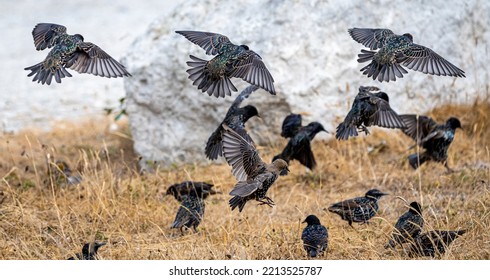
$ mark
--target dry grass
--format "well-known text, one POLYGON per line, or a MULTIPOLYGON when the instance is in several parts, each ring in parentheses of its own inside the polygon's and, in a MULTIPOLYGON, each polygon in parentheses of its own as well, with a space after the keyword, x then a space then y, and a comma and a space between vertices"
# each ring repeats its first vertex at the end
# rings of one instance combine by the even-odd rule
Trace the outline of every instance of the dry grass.
MULTIPOLYGON (((132 151, 127 125, 115 132, 108 131, 109 122, 92 122, 72 127, 68 125, 48 133, 30 132, 1 136, 0 158, 0 259, 65 259, 80 250, 83 243, 94 240, 103 240, 109 243, 98 252, 102 259, 306 259, 300 237, 304 224, 299 223, 309 214, 316 214, 328 228, 330 237, 327 259, 404 259, 408 256, 401 248, 387 251, 383 248, 397 218, 408 209, 402 198, 409 202, 416 200, 422 203, 427 229, 468 229, 467 233, 454 242, 442 259, 490 259, 490 127, 490 103, 477 101, 474 105, 441 107, 428 114, 442 122, 451 114, 462 119, 464 131, 459 131, 450 150, 449 163, 457 172, 448 175, 443 165, 431 163, 414 172, 406 163, 407 149, 413 142, 398 131, 373 129, 370 136, 345 142, 329 141, 314 141, 313 148, 319 165, 313 174, 295 162, 290 165, 291 175, 279 179, 268 193, 277 205, 273 208, 249 202, 242 213, 231 212, 227 204, 229 191, 236 182, 226 164, 189 165, 156 170, 153 174, 139 174, 136 170, 137 157, 132 151), (224 193, 207 199, 206 214, 197 234, 189 233, 182 236, 179 231, 169 229, 178 206, 174 199, 164 195, 167 185, 186 180, 209 181, 224 193), (369 225, 354 225, 354 229, 336 215, 324 211, 330 204, 351 197, 360 196, 373 186, 392 195, 380 199, 380 212, 369 225), (59 185, 47 175, 46 154, 67 162, 83 176, 83 182, 77 186, 59 185)), ((262 157, 269 160, 285 142, 261 148, 262 157)))

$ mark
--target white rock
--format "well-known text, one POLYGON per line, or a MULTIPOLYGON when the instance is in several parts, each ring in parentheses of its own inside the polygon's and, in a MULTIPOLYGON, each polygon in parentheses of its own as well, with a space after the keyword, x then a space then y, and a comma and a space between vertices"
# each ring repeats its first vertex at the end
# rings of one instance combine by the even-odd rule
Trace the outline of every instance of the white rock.
MULTIPOLYGON (((254 104, 258 109, 263 121, 252 119, 246 125, 255 141, 261 145, 268 145, 279 136, 281 120, 290 112, 305 113, 304 122, 320 121, 331 133, 345 116, 360 85, 376 85, 390 95, 392 107, 400 113, 421 113, 437 105, 452 102, 468 102, 474 100, 476 95, 486 93, 488 84, 488 55, 490 2, 484 1, 357 1, 353 0, 311 1, 208 0, 202 1, 190 0, 177 7, 168 15, 154 22, 145 33, 135 41, 125 60, 133 79, 126 79, 127 107, 136 150, 146 160, 162 161, 167 164, 205 161, 204 147, 208 137, 221 121, 237 93, 230 97, 217 99, 199 91, 188 78, 186 62, 190 53, 200 58, 211 59, 204 51, 174 31, 179 30, 193 30, 214 32, 228 36, 233 43, 247 45, 261 56, 274 78, 277 97, 262 90, 253 93, 245 103, 254 104), (431 48, 457 66, 466 71, 466 78, 437 77, 409 70, 405 77, 389 83, 379 83, 361 74, 357 56, 363 46, 350 38, 346 30, 353 27, 388 28, 397 34, 412 33, 414 42, 431 48)), ((240 92, 247 85, 240 80, 232 79, 240 92)))

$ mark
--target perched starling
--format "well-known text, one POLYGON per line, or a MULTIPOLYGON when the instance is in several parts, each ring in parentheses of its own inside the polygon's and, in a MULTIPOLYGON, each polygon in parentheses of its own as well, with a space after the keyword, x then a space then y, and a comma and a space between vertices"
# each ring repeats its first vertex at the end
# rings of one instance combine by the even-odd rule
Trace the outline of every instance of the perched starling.
POLYGON ((312 122, 305 126, 301 126, 301 115, 291 114, 285 118, 281 135, 284 135, 291 138, 290 139, 286 146, 280 154, 274 156, 273 161, 280 158, 287 162, 289 165, 289 161, 293 159, 297 160, 302 164, 312 170, 316 166, 316 162, 312 152, 310 143, 316 135, 318 133, 322 131, 327 132, 321 124, 317 122, 312 122), (292 117, 290 116, 300 116, 298 117, 292 117), (299 120, 299 126, 297 126, 299 120))
POLYGON ((329 207, 328 211, 338 214, 342 219, 348 221, 349 225, 352 226, 352 222, 367 223, 375 215, 378 210, 378 199, 387 194, 380 191, 376 189, 371 189, 366 193, 364 197, 359 197, 351 199, 336 203, 329 207))
POLYGON ((184 227, 187 228, 191 228, 197 233, 197 228, 202 220, 205 210, 205 205, 204 200, 209 195, 217 193, 212 189, 213 185, 199 182, 184 182, 180 184, 175 184, 169 187, 166 194, 172 194, 181 204, 178 210, 174 221, 170 228, 179 228, 182 232, 184 227))
POLYGON ((281 136, 285 138, 290 138, 297 134, 298 130, 302 127, 302 116, 299 114, 294 114, 292 113, 285 117, 283 121, 282 126, 281 136))
POLYGON ((275 182, 279 174, 287 174, 288 170, 288 165, 283 159, 277 159, 270 164, 266 164, 259 155, 253 143, 240 135, 225 124, 224 123, 223 144, 223 154, 228 163, 232 168, 232 172, 238 182, 230 193, 234 197, 230 199, 229 204, 233 211, 237 206, 241 213, 247 201, 254 199, 258 201, 262 204, 266 204, 272 207, 274 203, 266 194, 271 185, 275 182))
POLYGON ((465 72, 449 62, 429 48, 419 45, 413 43, 413 38, 411 34, 396 35, 391 30, 387 29, 353 28, 348 30, 351 37, 357 42, 362 44, 371 50, 361 50, 361 54, 358 55, 360 63, 371 61, 371 63, 361 69, 365 75, 381 82, 396 81, 396 77, 402 78, 404 74, 408 73, 402 66, 406 67, 413 70, 422 72, 425 74, 431 74, 441 76, 465 77, 465 72))
POLYGON ((342 123, 337 127, 336 134, 336 138, 340 140, 346 140, 350 137, 353 137, 359 135, 357 129, 359 129, 367 134, 369 134, 367 127, 374 125, 387 128, 404 128, 405 124, 395 111, 390 107, 388 95, 384 92, 379 91, 379 89, 375 87, 367 87, 361 86, 349 112, 342 123))
POLYGON ((303 230, 302 234, 303 246, 309 257, 316 257, 321 254, 328 249, 328 231, 326 227, 321 224, 319 219, 314 215, 310 215, 302 222, 308 224, 303 230))
POLYGON ((466 230, 450 231, 435 230, 420 235, 415 239, 415 243, 413 243, 408 254, 412 257, 416 255, 425 256, 429 256, 433 257, 437 254, 440 255, 444 254, 447 247, 458 237, 466 233, 466 230))
MULTIPOLYGON (((242 101, 247 98, 253 92, 259 88, 255 85, 251 85, 241 92, 237 97, 230 107, 224 119, 215 131, 212 133, 207 142, 205 150, 206 157, 211 160, 216 160, 220 156, 222 156, 222 136, 223 130, 222 125, 225 124, 235 131, 239 133, 244 137, 248 137, 248 135, 245 131, 245 124, 250 117, 258 116, 258 112, 255 106, 249 105, 243 107, 239 107, 242 101)), ((248 142, 252 141, 249 137, 248 142)))
POLYGON ((395 248, 397 244, 402 244, 408 242, 413 243, 415 238, 419 235, 423 227, 424 221, 422 215, 421 207, 419 203, 414 201, 410 205, 409 211, 400 216, 398 220, 395 225, 395 228, 392 233, 392 238, 385 247, 386 248, 390 247, 395 248))
POLYGON ((447 165, 447 151, 455 136, 455 130, 462 127, 458 118, 450 117, 445 124, 437 124, 431 117, 415 115, 411 115, 400 115, 407 128, 402 130, 404 133, 416 141, 419 146, 426 150, 420 154, 415 153, 408 156, 409 164, 415 169, 428 160, 444 163, 449 172, 453 170, 447 165))
POLYGON ((67 259, 69 260, 94 260, 98 259, 97 256, 97 252, 100 247, 107 244, 104 242, 95 242, 91 243, 85 243, 82 249, 82 253, 76 253, 76 257, 71 257, 67 259))
POLYGON ((185 181, 185 182, 174 184, 168 187, 166 193, 168 195, 172 195, 177 201, 182 202, 184 197, 190 195, 192 192, 195 197, 200 196, 201 200, 211 194, 216 194, 217 192, 212 189, 215 185, 205 182, 201 182, 185 181))
POLYGON ((226 95, 231 95, 231 91, 237 91, 230 79, 232 77, 240 78, 251 84, 255 85, 264 89, 275 96, 274 79, 267 69, 260 56, 245 45, 236 45, 230 42, 229 38, 223 35, 215 33, 194 31, 175 31, 193 43, 203 48, 208 55, 216 55, 214 58, 208 61, 190 55, 192 61, 188 61, 187 65, 193 68, 188 69, 189 77, 201 92, 207 92, 209 96, 222 97, 226 95))
POLYGON ((32 33, 36 50, 43 50, 47 48, 52 48, 45 60, 35 65, 25 68, 25 70, 30 70, 29 77, 35 75, 33 81, 44 84, 50 85, 53 75, 57 83, 62 83, 60 79, 73 76, 64 68, 69 68, 81 73, 87 73, 99 76, 111 78, 127 76, 131 76, 127 71, 124 66, 110 56, 98 46, 89 42, 84 42, 83 36, 79 34, 71 35, 66 34, 66 27, 60 25, 49 23, 39 23, 34 28, 32 33))

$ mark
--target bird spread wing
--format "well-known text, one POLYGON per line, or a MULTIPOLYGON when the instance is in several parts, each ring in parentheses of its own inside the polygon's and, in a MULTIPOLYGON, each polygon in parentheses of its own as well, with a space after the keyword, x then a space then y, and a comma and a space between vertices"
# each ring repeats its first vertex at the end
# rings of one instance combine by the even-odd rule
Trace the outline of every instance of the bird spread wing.
POLYGON ((407 128, 402 130, 405 134, 415 140, 419 144, 421 145, 422 139, 426 138, 429 134, 433 132, 437 125, 437 123, 432 119, 430 117, 412 114, 405 115, 399 115, 405 124, 407 128))
POLYGON ((402 64, 410 69, 428 74, 447 76, 461 77, 465 77, 465 72, 448 61, 429 48, 416 44, 412 44, 411 47, 401 52, 397 58, 398 61, 402 61, 402 64))
POLYGON ((302 124, 302 116, 299 114, 291 114, 287 116, 286 116, 282 124, 282 127, 281 136, 285 138, 289 138, 294 136, 295 135, 302 124))
POLYGON ((79 50, 77 50, 67 62, 67 67, 68 67, 80 73, 89 73, 98 76, 115 78, 116 77, 131 76, 124 66, 114 59, 99 47, 92 43, 86 42, 79 43, 79 50))
POLYGON ((227 44, 231 44, 229 38, 223 35, 215 33, 208 32, 192 31, 177 31, 175 32, 182 35, 186 38, 193 43, 199 46, 205 50, 207 55, 214 55, 218 54, 223 46, 227 44))
POLYGON ((244 137, 229 127, 225 124, 223 124, 223 154, 228 163, 232 168, 232 172, 238 181, 246 181, 251 174, 257 174, 256 170, 264 166, 265 164, 259 155, 252 141, 248 141, 244 137))
POLYGON ((311 146, 310 141, 307 137, 301 137, 298 139, 291 139, 288 143, 284 150, 286 153, 290 153, 289 157, 297 160, 302 164, 307 167, 311 170, 316 166, 316 162, 313 154, 311 150, 311 146))
POLYGON ((370 118, 370 123, 379 126, 389 128, 405 128, 406 126, 402 119, 398 115, 390 106, 388 102, 380 98, 372 96, 369 100, 370 103, 375 106, 376 110, 374 114, 370 118))
POLYGON ((230 72, 228 73, 230 77, 236 77, 241 78, 246 81, 254 85, 258 86, 275 95, 274 80, 272 76, 266 67, 262 60, 260 56, 251 50, 247 50, 237 57, 230 66, 230 72))
POLYGON ((262 184, 262 182, 257 180, 252 180, 254 181, 239 181, 235 186, 230 193, 230 195, 234 196, 245 197, 251 194, 257 190, 262 184))
POLYGON ((378 49, 384 46, 388 37, 395 34, 391 30, 387 29, 381 29, 359 28, 353 28, 348 30, 349 34, 355 41, 364 45, 372 50, 378 49))
POLYGON ((66 34, 66 27, 61 25, 49 23, 38 23, 34 28, 32 32, 33 37, 36 50, 43 50, 47 48, 51 48, 55 42, 57 37, 61 34, 66 34))
POLYGON ((243 100, 247 99, 250 95, 252 93, 258 89, 259 87, 255 85, 251 85, 246 88, 237 96, 235 100, 230 107, 229 111, 233 109, 237 109, 243 101, 243 100))

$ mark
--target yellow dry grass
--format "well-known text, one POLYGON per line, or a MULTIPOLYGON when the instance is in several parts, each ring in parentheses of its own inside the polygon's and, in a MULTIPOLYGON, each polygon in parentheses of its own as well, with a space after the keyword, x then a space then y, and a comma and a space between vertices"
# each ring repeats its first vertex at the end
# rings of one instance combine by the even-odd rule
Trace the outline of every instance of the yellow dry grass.
MULTIPOLYGON (((0 173, 0 259, 64 259, 80 251, 83 243, 95 240, 108 242, 98 251, 101 259, 306 259, 301 240, 302 222, 308 214, 316 214, 329 230, 329 250, 323 259, 406 259, 408 254, 399 247, 396 251, 383 249, 397 218, 407 210, 405 202, 421 201, 427 229, 468 229, 467 233, 452 244, 442 259, 490 259, 490 253, 490 123, 490 103, 477 101, 473 105, 443 106, 428 114, 441 123, 451 114, 462 119, 464 131, 459 130, 449 152, 449 164, 458 171, 449 175, 441 164, 429 163, 414 172, 408 165, 406 157, 413 142, 399 131, 372 129, 371 135, 344 142, 315 140, 312 146, 319 166, 314 172, 309 172, 297 162, 290 164, 291 175, 279 178, 268 194, 276 203, 276 207, 258 206, 254 201, 249 202, 242 213, 230 211, 227 203, 230 197, 228 193, 236 182, 227 163, 197 164, 158 169, 153 173, 139 174, 136 169, 138 158, 133 152, 127 124, 113 133, 108 129, 110 121, 95 121, 82 124, 66 124, 49 132, 29 131, 0 137, 0 173), (186 180, 205 181, 213 183, 223 193, 207 199, 205 216, 197 234, 190 232, 184 235, 169 228, 179 205, 172 197, 163 195, 168 185, 186 180), (377 188, 392 195, 381 198, 379 214, 367 225, 354 224, 354 229, 336 215, 322 210, 334 202, 361 195, 371 188, 377 188), (54 158, 67 161, 73 169, 83 175, 83 182, 76 186, 67 186, 47 176, 47 154, 54 158)), ((283 142, 260 148, 263 159, 269 160, 287 142, 283 142)))

